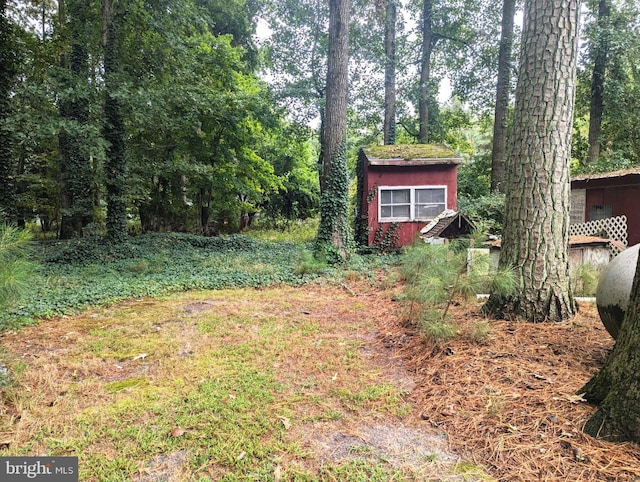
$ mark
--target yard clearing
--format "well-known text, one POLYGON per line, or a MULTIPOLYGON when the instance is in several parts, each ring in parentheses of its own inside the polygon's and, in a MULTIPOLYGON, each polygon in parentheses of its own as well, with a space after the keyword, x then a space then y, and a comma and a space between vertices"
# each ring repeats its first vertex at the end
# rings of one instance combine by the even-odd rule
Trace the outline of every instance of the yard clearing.
POLYGON ((403 305, 395 300, 399 292, 382 274, 378 279, 349 279, 341 283, 317 282, 305 286, 191 292, 157 299, 139 299, 69 317, 56 318, 1 335, 2 359, 15 380, 2 389, 0 455, 78 455, 81 481, 292 480, 632 480, 640 476, 640 449, 634 444, 609 444, 583 435, 579 430, 592 411, 575 393, 601 365, 613 342, 599 321, 594 306, 586 304, 574 321, 557 324, 532 324, 486 320, 479 315, 479 304, 467 303, 453 308, 460 335, 444 345, 428 344, 404 318, 403 305), (484 337, 473 336, 479 321, 491 327, 484 337))

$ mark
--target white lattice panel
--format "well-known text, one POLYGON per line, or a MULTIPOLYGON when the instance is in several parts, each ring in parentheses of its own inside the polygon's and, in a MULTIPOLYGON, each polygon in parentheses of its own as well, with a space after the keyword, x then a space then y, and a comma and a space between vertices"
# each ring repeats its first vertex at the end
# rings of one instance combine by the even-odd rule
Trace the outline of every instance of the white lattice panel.
MULTIPOLYGON (((620 216, 608 218, 582 223, 570 225, 570 235, 598 236, 618 241, 626 247, 628 245, 627 222, 627 216, 620 216)), ((620 251, 616 246, 610 245, 614 255, 620 251)))

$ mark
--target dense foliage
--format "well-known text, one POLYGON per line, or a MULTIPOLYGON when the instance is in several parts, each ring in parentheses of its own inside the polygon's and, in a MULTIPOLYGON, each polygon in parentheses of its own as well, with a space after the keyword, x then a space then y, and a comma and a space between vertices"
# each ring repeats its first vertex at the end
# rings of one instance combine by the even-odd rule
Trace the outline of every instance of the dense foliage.
MULTIPOLYGON (((114 31, 117 48, 111 61, 103 33, 105 16, 98 1, 3 1, 0 35, 0 86, 7 95, 0 96, 0 199, 5 216, 18 223, 38 222, 50 238, 105 234, 108 224, 120 234, 173 231, 212 234, 241 232, 259 212, 279 226, 318 214, 320 203, 318 168, 320 128, 324 119, 328 37, 328 4, 307 0, 249 0, 111 1, 118 29, 114 31), (113 166, 106 162, 115 149, 120 151, 113 166), (106 219, 108 204, 115 209, 113 218, 106 219), (106 75, 109 65, 117 65, 115 75, 106 75), (257 36, 257 25, 267 27, 257 36)), ((486 161, 490 149, 500 24, 500 3, 432 0, 429 95, 429 141, 446 143, 466 157, 459 192, 466 207, 491 195, 485 188, 492 171, 486 161), (453 98, 442 89, 449 82, 453 98)), ((629 0, 610 0, 610 14, 604 21, 598 14, 599 1, 585 1, 572 157, 574 171, 614 170, 640 164, 638 126, 638 60, 640 56, 640 29, 637 5, 629 0), (593 70, 601 52, 606 53, 600 158, 586 165, 593 70)), ((369 2, 351 1, 347 158, 349 181, 353 181, 358 148, 382 142, 385 51, 384 36, 387 2, 369 2)), ((398 2, 395 28, 397 143, 414 143, 418 135, 418 109, 424 1, 398 2)), ((513 53, 517 57, 520 27, 516 24, 513 53)))
POLYGON ((640 165, 640 133, 637 127, 640 123, 640 71, 637 67, 640 63, 640 5, 632 0, 585 1, 583 37, 586 41, 583 46, 581 60, 578 67, 578 83, 574 129, 573 156, 576 161, 574 170, 584 172, 604 172, 632 167, 640 165), (589 147, 589 124, 590 108, 594 95, 594 70, 599 57, 602 61, 600 76, 602 81, 601 130, 598 141, 600 145, 598 158, 587 164, 587 154, 589 147), (608 16, 600 16, 600 4, 608 5, 608 16))
POLYGON ((9 52, 23 45, 26 58, 17 73, 23 82, 11 88, 12 112, 4 125, 16 140, 11 158, 20 160, 7 177, 16 181, 20 223, 38 220, 43 228, 66 238, 107 232, 120 243, 128 232, 185 231, 208 233, 236 232, 245 227, 254 213, 266 210, 274 219, 313 216, 320 198, 313 149, 309 146, 310 129, 286 121, 284 110, 276 106, 268 85, 257 77, 258 54, 254 42, 255 10, 251 2, 194 1, 103 2, 103 12, 81 0, 54 3, 13 5, 6 21, 20 34, 7 38, 9 52), (286 193, 287 203, 279 200, 286 193))
MULTIPOLYGON (((32 321, 37 318, 64 314, 94 306, 107 304, 124 299, 159 295, 192 289, 219 289, 239 287, 259 287, 276 284, 304 284, 321 275, 340 276, 340 272, 321 264, 310 262, 311 242, 301 243, 264 241, 240 234, 228 236, 209 237, 180 233, 153 233, 130 238, 121 244, 109 243, 101 238, 85 237, 67 241, 49 241, 36 244, 31 257, 40 264, 40 275, 31 282, 19 306, 0 315, 0 324, 2 328, 32 321)), ((346 268, 365 272, 373 266, 388 262, 383 258, 364 259, 355 257, 346 268)))
POLYGON ((118 245, 103 242, 99 239, 89 237, 65 242, 50 242, 42 245, 39 255, 42 277, 32 288, 20 307, 13 310, 4 321, 63 314, 92 305, 97 305, 133 297, 154 296, 186 289, 214 289, 245 286, 257 287, 278 282, 303 282, 294 272, 303 248, 292 244, 255 242, 243 236, 209 238, 175 233, 177 234, 150 234, 132 238, 118 245))

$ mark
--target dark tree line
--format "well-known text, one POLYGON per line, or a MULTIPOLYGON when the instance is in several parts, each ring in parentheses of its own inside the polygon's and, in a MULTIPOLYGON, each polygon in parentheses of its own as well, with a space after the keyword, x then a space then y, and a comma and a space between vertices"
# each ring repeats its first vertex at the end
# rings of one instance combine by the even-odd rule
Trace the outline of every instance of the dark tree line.
POLYGON ((212 233, 239 230, 246 219, 260 210, 274 220, 307 217, 317 212, 319 196, 318 178, 309 141, 310 130, 286 119, 286 112, 274 104, 269 86, 257 76, 258 58, 254 35, 256 9, 251 2, 152 1, 148 2, 61 0, 57 2, 2 4, 2 83, 3 159, 2 218, 18 224, 38 220, 43 229, 64 238, 101 233, 118 242, 131 231, 170 230, 212 233), (290 202, 285 205, 279 201, 285 194, 290 202), (21 62, 16 61, 17 51, 23 54, 21 62))

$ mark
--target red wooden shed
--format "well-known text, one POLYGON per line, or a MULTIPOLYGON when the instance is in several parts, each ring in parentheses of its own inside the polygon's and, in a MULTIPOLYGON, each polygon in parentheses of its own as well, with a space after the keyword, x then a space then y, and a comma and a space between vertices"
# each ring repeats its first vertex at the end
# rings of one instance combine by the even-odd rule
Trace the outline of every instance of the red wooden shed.
POLYGON ((627 219, 628 246, 640 243, 640 168, 634 168, 614 172, 576 176, 571 179, 571 193, 572 197, 571 218, 571 223, 579 223, 625 215, 627 219))
POLYGON ((457 210, 457 167, 463 160, 445 145, 415 144, 413 145, 374 146, 360 149, 358 164, 358 182, 356 230, 356 239, 362 245, 383 247, 384 248, 405 246, 415 241, 423 227, 446 209, 457 210))

